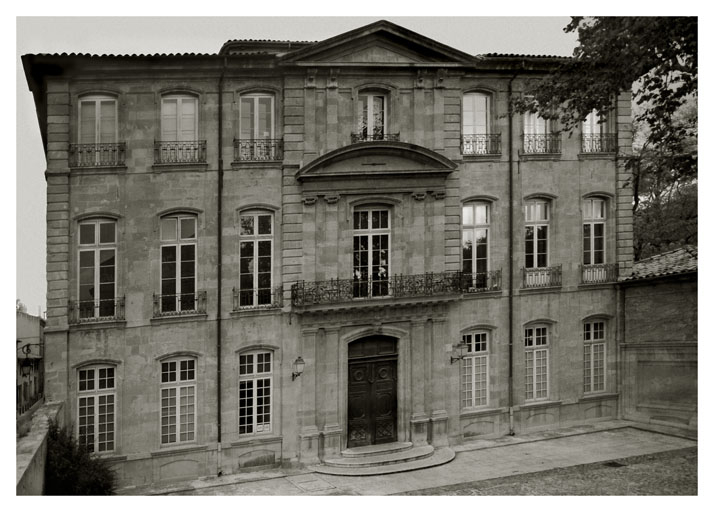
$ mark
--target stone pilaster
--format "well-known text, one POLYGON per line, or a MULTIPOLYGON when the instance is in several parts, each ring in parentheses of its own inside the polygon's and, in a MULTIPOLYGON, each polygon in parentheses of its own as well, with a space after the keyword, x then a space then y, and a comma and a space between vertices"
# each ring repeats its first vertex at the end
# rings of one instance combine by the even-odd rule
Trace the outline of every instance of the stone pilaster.
POLYGON ((618 147, 616 200, 616 240, 617 260, 620 276, 631 274, 634 251, 633 246, 633 218, 632 214, 633 194, 631 183, 632 175, 625 167, 624 159, 632 153, 631 93, 627 92, 619 95, 617 102, 617 125, 618 147))
POLYGON ((305 330, 302 334, 302 355, 305 365, 302 375, 298 378, 299 382, 294 383, 300 386, 301 405, 299 413, 300 423, 300 447, 299 462, 305 464, 318 463, 319 432, 316 423, 316 405, 317 385, 316 376, 317 372, 316 343, 317 330, 305 330))
POLYGON ((410 440, 416 446, 427 444, 428 440, 428 427, 429 419, 425 409, 425 381, 424 383, 426 359, 424 332, 425 321, 412 321, 411 330, 412 349, 411 354, 411 384, 412 412, 410 420, 410 440))

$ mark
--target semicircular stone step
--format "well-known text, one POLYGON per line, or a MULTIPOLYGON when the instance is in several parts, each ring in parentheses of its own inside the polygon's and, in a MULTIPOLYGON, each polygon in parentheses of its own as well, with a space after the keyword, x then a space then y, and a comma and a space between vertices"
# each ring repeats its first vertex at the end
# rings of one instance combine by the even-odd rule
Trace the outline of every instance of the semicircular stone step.
POLYGON ((407 460, 403 460, 399 462, 373 465, 343 465, 337 466, 324 464, 316 466, 309 466, 308 469, 317 473, 344 476, 367 476, 396 473, 410 471, 432 467, 448 463, 455 458, 455 452, 450 448, 446 447, 433 450, 433 447, 428 447, 432 449, 431 453, 416 459, 407 460))
POLYGON ((341 456, 347 458, 365 457, 375 455, 393 453, 409 450, 414 445, 410 442, 396 442, 392 443, 388 443, 375 445, 370 445, 346 449, 341 452, 341 456))
POLYGON ((381 452, 361 457, 341 457, 323 460, 325 465, 339 467, 367 467, 393 464, 415 460, 431 456, 434 451, 433 447, 429 445, 414 447, 404 450, 396 452, 381 453, 381 452))

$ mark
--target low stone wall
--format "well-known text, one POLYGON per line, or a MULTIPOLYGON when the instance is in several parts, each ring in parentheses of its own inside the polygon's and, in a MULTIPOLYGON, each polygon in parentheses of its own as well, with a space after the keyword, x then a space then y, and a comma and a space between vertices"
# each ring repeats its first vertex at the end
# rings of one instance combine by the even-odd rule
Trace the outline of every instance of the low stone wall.
POLYGON ((16 440, 16 495, 42 495, 44 487, 44 478, 47 449, 48 425, 50 419, 63 423, 63 418, 60 413, 63 407, 63 402, 51 402, 45 404, 36 411, 32 417, 31 426, 28 434, 16 440))

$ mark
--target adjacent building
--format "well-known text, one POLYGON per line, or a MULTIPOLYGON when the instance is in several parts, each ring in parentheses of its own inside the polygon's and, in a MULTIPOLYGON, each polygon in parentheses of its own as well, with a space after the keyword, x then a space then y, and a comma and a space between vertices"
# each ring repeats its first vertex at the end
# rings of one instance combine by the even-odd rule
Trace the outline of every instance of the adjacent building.
POLYGON ((594 115, 571 135, 558 133, 556 125, 535 115, 512 115, 509 102, 563 60, 559 57, 523 55, 470 55, 383 20, 320 42, 232 40, 214 54, 131 55, 45 54, 23 56, 26 77, 34 96, 47 159, 47 263, 46 394, 61 401, 81 443, 115 462, 122 482, 131 484, 237 471, 272 464, 316 464, 352 447, 401 441, 438 449, 475 439, 615 418, 621 401, 617 369, 618 304, 616 281, 632 267, 632 196, 621 156, 631 151, 630 93, 612 99, 617 107, 607 119, 594 115))
POLYGON ((28 314, 24 309, 17 308, 16 313, 16 415, 22 415, 43 397, 44 367, 43 363, 44 335, 45 320, 41 317, 28 314))

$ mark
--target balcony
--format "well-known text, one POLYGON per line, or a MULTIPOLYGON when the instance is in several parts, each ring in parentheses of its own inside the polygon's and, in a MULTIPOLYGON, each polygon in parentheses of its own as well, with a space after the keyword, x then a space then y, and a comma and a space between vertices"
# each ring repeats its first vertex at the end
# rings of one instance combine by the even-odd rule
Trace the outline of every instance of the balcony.
POLYGON ((73 325, 117 321, 123 321, 125 318, 124 310, 125 302, 124 296, 112 299, 107 299, 83 301, 69 301, 69 324, 73 325))
POLYGON ((501 270, 479 274, 465 274, 461 272, 430 273, 413 275, 397 275, 382 279, 371 278, 367 279, 332 279, 328 281, 309 282, 299 281, 291 287, 292 305, 297 307, 350 302, 354 303, 372 300, 428 297, 501 290, 501 270))
POLYGON ((158 141, 154 143, 154 160, 156 164, 201 164, 206 163, 206 140, 200 141, 158 141))
POLYGON ((463 135, 462 140, 462 155, 467 156, 496 155, 501 155, 501 134, 472 134, 470 135, 463 135))
POLYGON ((588 154, 607 153, 615 153, 617 150, 617 139, 616 134, 583 134, 582 136, 582 146, 581 144, 582 153, 588 154))
POLYGON ((551 287, 561 286, 562 276, 562 265, 557 265, 559 266, 535 268, 522 268, 523 283, 522 285, 523 289, 551 287))
POLYGON ((388 134, 376 132, 371 134, 364 132, 353 132, 351 135, 351 143, 367 142, 380 141, 393 141, 397 142, 400 141, 400 133, 392 134, 388 134))
POLYGON ((123 142, 119 143, 81 144, 69 144, 69 167, 117 167, 125 165, 126 149, 126 144, 123 142))
POLYGON ((175 294, 162 295, 154 294, 153 299, 153 317, 158 318, 173 317, 191 315, 206 314, 207 291, 200 291, 195 293, 175 294))
POLYGON ((240 290, 233 288, 233 311, 254 310, 265 309, 282 308, 283 304, 283 286, 278 286, 273 288, 240 290))
POLYGON ((618 275, 618 264, 608 263, 610 264, 601 264, 581 265, 581 284, 594 284, 611 283, 617 281, 618 275))
POLYGON ((523 134, 523 154, 560 154, 561 150, 561 138, 560 134, 523 134))
POLYGON ((283 159, 283 143, 282 139, 234 139, 234 161, 239 162, 252 162, 275 161, 283 159))

